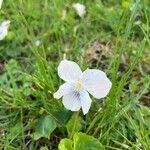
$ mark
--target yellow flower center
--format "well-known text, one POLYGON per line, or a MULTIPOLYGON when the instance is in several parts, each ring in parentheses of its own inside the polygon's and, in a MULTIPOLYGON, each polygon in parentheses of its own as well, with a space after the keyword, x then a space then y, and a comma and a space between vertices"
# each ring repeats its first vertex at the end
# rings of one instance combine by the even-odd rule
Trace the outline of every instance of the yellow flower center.
POLYGON ((81 91, 79 90, 83 89, 83 85, 81 81, 79 79, 75 84, 75 90, 77 91, 81 91))

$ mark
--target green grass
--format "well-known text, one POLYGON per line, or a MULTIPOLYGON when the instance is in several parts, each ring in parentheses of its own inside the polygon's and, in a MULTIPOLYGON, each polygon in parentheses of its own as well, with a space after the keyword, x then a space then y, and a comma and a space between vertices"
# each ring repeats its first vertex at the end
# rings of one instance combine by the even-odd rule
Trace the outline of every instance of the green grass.
POLYGON ((149 51, 150 45, 150 0, 132 0, 126 1, 107 0, 103 1, 97 0, 73 0, 16 0, 5 0, 0 11, 1 21, 7 19, 11 20, 8 37, 0 42, 0 62, 1 66, 0 73, 0 149, 9 150, 39 150, 50 149, 57 150, 61 139, 68 138, 68 143, 79 135, 75 132, 82 132, 92 136, 97 139, 106 150, 150 150, 150 106, 150 77, 150 55, 149 51), (106 98, 99 100, 93 99, 92 107, 87 115, 83 116, 82 112, 74 113, 66 110, 63 106, 61 100, 57 100, 53 98, 53 94, 63 82, 57 75, 57 67, 60 61, 65 58, 77 62, 83 70, 92 65, 88 62, 90 58, 86 55, 86 50, 97 41, 104 42, 109 49, 109 52, 102 50, 98 59, 97 68, 106 72, 113 84, 111 91, 106 98), (87 13, 84 18, 78 17, 71 5, 77 1, 85 5, 87 13), (40 39, 41 43, 38 48, 35 44, 36 39, 40 39), (62 15, 66 10, 66 17, 64 21, 62 15), (102 52, 106 58, 102 59, 102 52))

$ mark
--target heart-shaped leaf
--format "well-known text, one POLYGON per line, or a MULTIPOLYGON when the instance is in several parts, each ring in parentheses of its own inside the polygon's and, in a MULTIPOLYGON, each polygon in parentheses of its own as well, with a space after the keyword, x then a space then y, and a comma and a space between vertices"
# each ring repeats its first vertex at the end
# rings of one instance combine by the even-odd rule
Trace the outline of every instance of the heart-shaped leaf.
POLYGON ((105 150, 104 146, 96 139, 93 137, 84 133, 80 133, 82 132, 79 133, 75 133, 74 138, 73 136, 73 141, 69 139, 62 139, 60 142, 58 149, 61 150, 105 150))

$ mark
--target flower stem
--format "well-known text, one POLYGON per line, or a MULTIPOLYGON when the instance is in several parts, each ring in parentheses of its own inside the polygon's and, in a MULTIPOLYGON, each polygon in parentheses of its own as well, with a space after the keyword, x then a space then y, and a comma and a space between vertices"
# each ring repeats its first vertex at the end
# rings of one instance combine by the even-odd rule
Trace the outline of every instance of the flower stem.
POLYGON ((79 116, 79 111, 77 112, 75 112, 75 116, 74 123, 71 134, 70 134, 69 138, 72 139, 76 128, 78 116, 79 116))

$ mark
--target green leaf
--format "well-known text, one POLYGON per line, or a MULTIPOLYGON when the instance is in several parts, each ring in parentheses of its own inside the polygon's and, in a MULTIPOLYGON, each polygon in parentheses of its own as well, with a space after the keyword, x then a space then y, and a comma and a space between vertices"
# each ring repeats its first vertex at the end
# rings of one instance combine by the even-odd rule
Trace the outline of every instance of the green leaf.
POLYGON ((48 150, 48 148, 46 147, 41 147, 40 150, 48 150))
POLYGON ((93 137, 88 135, 84 133, 76 133, 74 136, 74 149, 77 150, 103 150, 105 149, 99 141, 93 137))
POLYGON ((59 146, 58 147, 59 150, 73 150, 72 144, 73 146, 73 141, 69 139, 62 139, 60 142, 59 146))
POLYGON ((68 136, 71 137, 75 134, 74 133, 78 132, 81 128, 81 125, 80 120, 78 114, 79 113, 75 114, 77 113, 73 114, 71 118, 67 124, 66 126, 67 128, 68 136))
POLYGON ((61 140, 59 145, 58 148, 60 150, 105 150, 104 146, 102 146, 102 144, 96 139, 95 138, 84 133, 78 132, 80 133, 75 133, 74 138, 73 136, 73 141, 69 139, 63 139, 61 140))
POLYGON ((57 120, 61 125, 65 125, 71 117, 72 112, 71 111, 63 110, 52 110, 51 112, 52 114, 57 120), (62 114, 63 114, 63 115, 62 116, 62 114))
POLYGON ((35 128, 35 133, 34 131, 33 136, 34 140, 37 140, 42 137, 49 138, 50 135, 54 130, 57 126, 55 120, 49 115, 45 115, 47 116, 42 116, 37 122, 37 124, 35 128))

